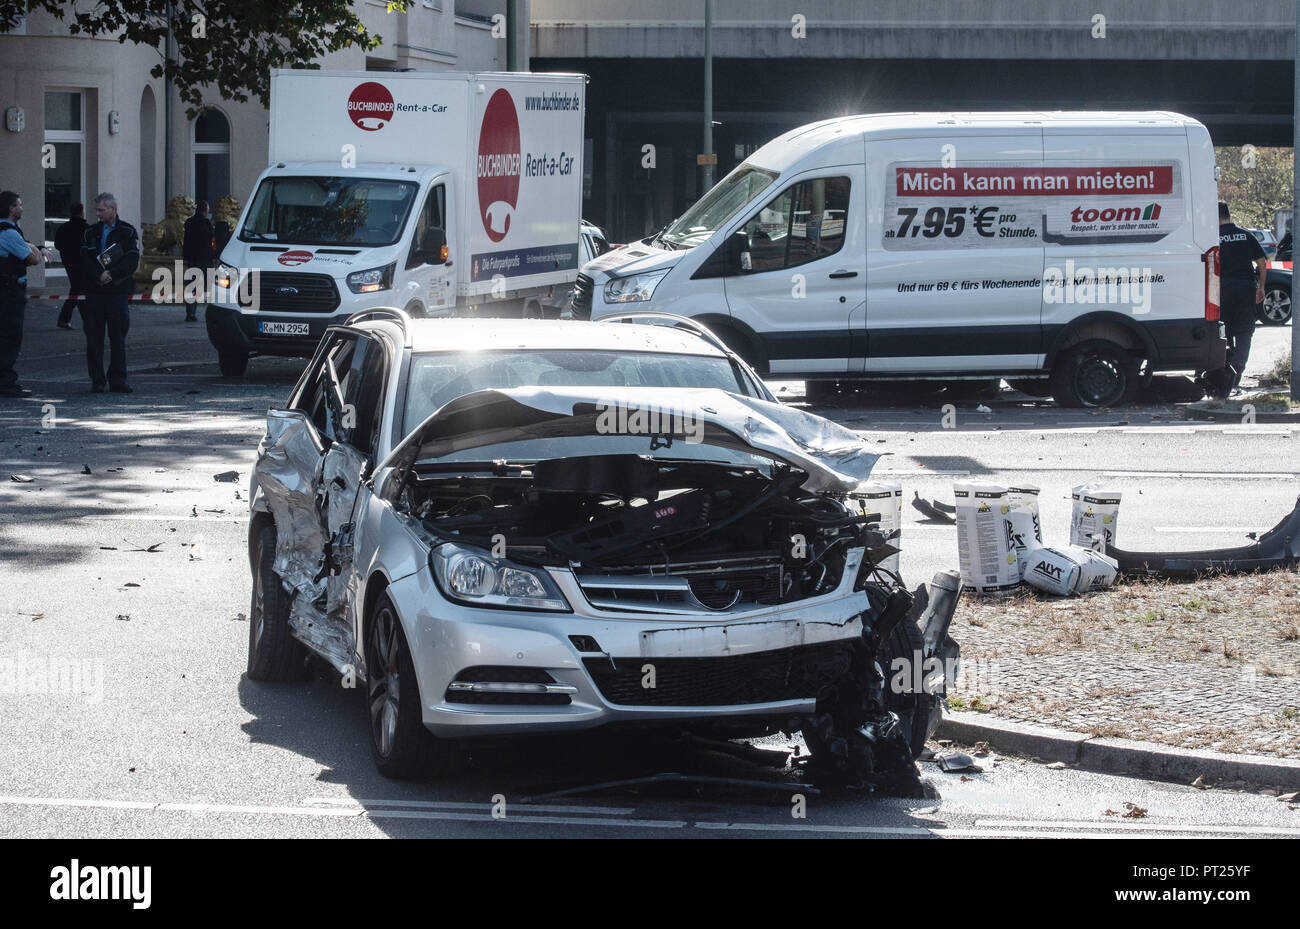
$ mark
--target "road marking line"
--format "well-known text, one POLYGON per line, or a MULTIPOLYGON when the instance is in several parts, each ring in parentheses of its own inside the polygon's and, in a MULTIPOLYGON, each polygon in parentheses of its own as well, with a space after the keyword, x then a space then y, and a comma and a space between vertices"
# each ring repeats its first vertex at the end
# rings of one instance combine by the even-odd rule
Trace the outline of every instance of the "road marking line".
MULTIPOLYGON (((336 805, 351 805, 365 808, 382 807, 412 808, 440 810, 482 810, 490 812, 495 804, 485 801, 468 802, 367 799, 330 798, 305 798, 303 804, 336 805)), ((549 813, 571 813, 625 816, 635 812, 635 808, 597 807, 576 805, 547 805, 516 802, 511 804, 507 797, 508 809, 534 811, 549 813)))
POLYGON ((968 476, 970 472, 966 470, 953 470, 925 469, 874 469, 872 474, 910 476, 968 476))
POLYGON ((557 824, 591 826, 606 826, 675 829, 683 828, 690 824, 685 821, 616 819, 572 816, 525 816, 514 813, 495 819, 486 813, 465 813, 446 811, 442 812, 415 810, 365 810, 366 816, 371 819, 413 819, 517 823, 557 824))
POLYGON ((851 826, 808 824, 793 824, 787 823, 777 824, 738 822, 695 822, 693 827, 709 830, 770 831, 823 832, 853 834, 907 835, 926 836, 932 831, 922 827, 895 827, 851 826))
POLYGON ((1121 832, 1148 832, 1153 831, 1187 833, 1217 833, 1270 834, 1292 836, 1300 836, 1300 828, 1250 825, 1190 825, 1137 822, 1128 823, 1061 820, 1026 821, 1018 820, 976 820, 975 826, 998 827, 1034 826, 1041 828, 1069 828, 1074 829, 1117 830, 1121 832))
POLYGON ((1220 479, 1224 480, 1253 479, 1288 480, 1296 478, 1298 472, 1187 472, 1135 471, 1103 471, 1103 477, 1135 477, 1189 479, 1220 479))
POLYGON ((89 799, 0 796, 0 805, 27 806, 50 806, 123 809, 141 809, 150 810, 155 808, 158 804, 148 801, 102 800, 89 799))
POLYGON ((312 816, 357 817, 363 815, 366 811, 360 808, 322 807, 317 808, 269 806, 236 805, 168 802, 156 804, 155 811, 164 812, 212 813, 229 814, 312 816))
POLYGON ((1243 534, 1262 531, 1257 527, 1221 527, 1153 527, 1153 531, 1164 533, 1226 533, 1243 534))
POLYGON ((175 515, 97 514, 99 515, 85 515, 79 518, 86 521, 99 521, 110 520, 114 521, 211 522, 232 522, 245 523, 249 520, 247 516, 234 516, 204 515, 194 516, 189 514, 175 515))

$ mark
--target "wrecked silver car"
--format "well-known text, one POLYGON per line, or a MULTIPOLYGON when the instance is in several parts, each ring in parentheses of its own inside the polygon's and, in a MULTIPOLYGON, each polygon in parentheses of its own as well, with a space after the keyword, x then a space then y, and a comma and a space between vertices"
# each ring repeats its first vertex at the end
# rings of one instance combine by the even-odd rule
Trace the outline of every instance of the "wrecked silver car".
POLYGON ((329 331, 283 410, 271 410, 252 481, 250 556, 253 580, 248 672, 254 680, 300 679, 308 650, 365 687, 374 759, 386 776, 423 776, 448 770, 464 739, 629 724, 661 724, 740 737, 802 730, 822 780, 919 795, 915 764, 943 691, 942 678, 898 673, 899 662, 953 665, 957 647, 947 635, 953 603, 918 618, 925 603, 877 564, 894 551, 853 493, 876 461, 855 434, 829 421, 777 403, 757 376, 708 331, 678 318, 652 315, 594 323, 493 320, 408 320, 395 311, 371 311, 329 331))

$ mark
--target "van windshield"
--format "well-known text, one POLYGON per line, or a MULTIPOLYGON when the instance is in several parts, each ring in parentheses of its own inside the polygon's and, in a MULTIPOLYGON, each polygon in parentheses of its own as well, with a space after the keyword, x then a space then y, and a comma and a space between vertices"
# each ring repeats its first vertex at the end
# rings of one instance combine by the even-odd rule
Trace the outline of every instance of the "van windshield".
POLYGON ((743 162, 709 191, 661 234, 660 238, 672 246, 686 249, 701 244, 776 180, 777 173, 743 162))
POLYGON ((239 233, 239 239, 246 242, 269 241, 308 245, 380 246, 392 244, 399 240, 418 187, 416 182, 352 177, 308 176, 279 176, 264 179, 256 193, 246 221, 239 233))

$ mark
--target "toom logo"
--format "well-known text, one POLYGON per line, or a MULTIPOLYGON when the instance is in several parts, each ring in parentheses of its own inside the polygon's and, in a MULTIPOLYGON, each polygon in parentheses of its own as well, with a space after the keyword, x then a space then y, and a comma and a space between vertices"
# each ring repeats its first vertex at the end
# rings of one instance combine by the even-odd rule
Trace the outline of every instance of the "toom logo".
POLYGON ((348 116, 358 128, 367 131, 376 131, 384 127, 393 116, 395 111, 395 102, 389 90, 378 82, 364 82, 353 90, 348 100, 347 108, 348 116))
POLYGON ((1075 207, 1070 213, 1072 222, 1129 222, 1158 220, 1162 209, 1158 203, 1150 203, 1144 206, 1107 208, 1102 209, 1075 207))
POLYGON ((310 261, 313 257, 313 253, 303 250, 286 251, 277 257, 278 262, 287 266, 297 266, 310 261))
POLYGON ((480 134, 477 158, 477 185, 481 219, 488 238, 493 242, 500 242, 508 233, 511 218, 518 202, 521 168, 521 148, 519 123, 516 109, 509 92, 499 88, 491 97, 485 110, 480 134))

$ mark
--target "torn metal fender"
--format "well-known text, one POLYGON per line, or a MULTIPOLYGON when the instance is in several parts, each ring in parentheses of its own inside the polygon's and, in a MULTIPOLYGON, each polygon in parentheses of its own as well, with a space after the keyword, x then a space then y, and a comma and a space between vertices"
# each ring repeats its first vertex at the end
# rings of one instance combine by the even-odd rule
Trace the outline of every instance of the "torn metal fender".
POLYGON ((316 476, 322 464, 323 448, 306 416, 299 411, 272 410, 267 413, 267 439, 256 473, 260 491, 276 525, 276 552, 273 569, 290 590, 302 594, 306 601, 315 601, 324 591, 324 582, 316 580, 325 540, 316 506, 316 476))
POLYGON ((1244 573, 1290 567, 1300 562, 1300 497, 1294 509, 1281 521, 1252 544, 1231 548, 1182 552, 1130 552, 1107 545, 1106 554, 1117 561, 1120 573, 1132 576, 1147 576, 1171 578, 1190 578, 1207 572, 1244 573))

